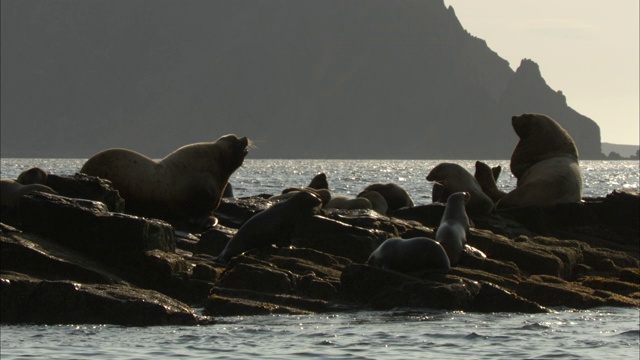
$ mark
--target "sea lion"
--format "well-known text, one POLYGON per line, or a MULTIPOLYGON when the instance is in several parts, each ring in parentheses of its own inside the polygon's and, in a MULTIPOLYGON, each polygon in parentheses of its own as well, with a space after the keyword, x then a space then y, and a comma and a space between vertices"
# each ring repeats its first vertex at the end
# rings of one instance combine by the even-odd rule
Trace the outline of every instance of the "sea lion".
POLYGON ((562 203, 580 202, 582 197, 582 178, 578 158, 578 150, 573 140, 566 130, 559 125, 556 121, 546 115, 528 113, 512 117, 512 127, 520 139, 511 156, 510 168, 517 180, 517 187, 500 199, 496 205, 498 209, 523 206, 550 206, 562 203))
POLYGON ((24 185, 35 184, 40 184, 45 185, 47 180, 48 176, 47 172, 41 168, 37 167, 33 167, 21 173, 16 180, 18 182, 24 185))
POLYGON ((315 189, 307 187, 302 188, 287 188, 286 191, 281 194, 272 196, 268 198, 269 201, 276 202, 280 202, 289 199, 299 192, 303 191, 311 193, 318 196, 322 201, 322 205, 325 206, 330 200, 332 196, 328 189, 315 189))
POLYGON ((373 209, 371 202, 367 199, 363 197, 350 198, 350 197, 343 195, 334 195, 323 208, 344 209, 350 210, 357 209, 373 209))
POLYGON ((308 186, 309 188, 318 189, 327 189, 329 188, 327 178, 325 173, 318 173, 312 180, 308 186))
POLYGON ((359 194, 357 198, 364 198, 368 200, 372 204, 372 209, 380 214, 385 215, 388 210, 388 205, 386 200, 381 194, 376 191, 364 191, 359 194))
POLYGON ((367 261, 368 265, 405 273, 411 272, 426 271, 441 273, 446 273, 450 271, 451 267, 447 254, 441 244, 434 240, 424 237, 410 238, 412 239, 391 238, 384 241, 377 249, 372 252, 367 261))
POLYGON ((464 249, 467 242, 466 237, 470 227, 470 222, 465 210, 465 204, 469 201, 470 197, 469 193, 465 192, 458 192, 448 196, 446 207, 439 226, 436 232, 436 241, 440 243, 445 250, 448 256, 451 266, 456 265, 459 261, 460 255, 464 249))
POLYGON ((305 216, 309 216, 316 212, 321 204, 321 199, 316 195, 310 192, 305 191, 301 191, 294 194, 290 199, 280 202, 253 216, 242 225, 235 235, 227 244, 216 260, 223 263, 227 263, 230 259, 244 252, 252 249, 266 247, 272 244, 285 243, 289 240, 291 232, 294 226, 298 220, 305 216))
POLYGON ((157 162, 139 153, 125 149, 109 149, 92 156, 83 166, 80 172, 109 180, 125 200, 126 213, 171 221, 207 224, 213 219, 211 212, 218 207, 230 175, 241 165, 248 152, 249 141, 246 137, 240 138, 234 135, 224 135, 214 142, 205 142, 192 144, 181 147, 157 162))
POLYGON ((222 197, 225 198, 232 198, 234 197, 233 188, 232 184, 229 182, 228 181, 224 189, 222 197))
POLYGON ((2 178, 0 181, 0 204, 7 206, 17 206, 20 198, 23 195, 38 191, 41 192, 53 194, 59 194, 49 187, 38 183, 25 185, 12 179, 6 178, 2 178))
POLYGON ((375 191, 382 195, 386 201, 388 207, 387 214, 390 214, 399 209, 405 207, 413 207, 414 203, 407 191, 398 185, 394 183, 381 184, 377 183, 378 184, 372 184, 368 186, 356 196, 359 197, 364 193, 368 191, 375 191))
POLYGON ((465 169, 460 165, 452 163, 441 163, 430 171, 426 178, 429 181, 433 181, 445 187, 446 191, 452 194, 458 192, 468 192, 470 195, 470 199, 466 205, 466 209, 469 214, 478 215, 487 215, 493 210, 494 204, 492 200, 483 192, 481 187, 477 180, 465 169))
POLYGON ((497 188, 497 177, 496 173, 499 175, 501 171, 501 167, 499 166, 491 168, 489 165, 480 161, 476 161, 475 166, 475 170, 474 177, 478 182, 482 190, 494 203, 501 199, 507 193, 497 188))
POLYGON ((0 204, 8 206, 17 206, 21 196, 30 193, 38 191, 53 194, 58 194, 55 190, 45 185, 48 175, 46 171, 38 167, 34 167, 24 171, 18 176, 16 180, 5 178, 0 179, 0 204))

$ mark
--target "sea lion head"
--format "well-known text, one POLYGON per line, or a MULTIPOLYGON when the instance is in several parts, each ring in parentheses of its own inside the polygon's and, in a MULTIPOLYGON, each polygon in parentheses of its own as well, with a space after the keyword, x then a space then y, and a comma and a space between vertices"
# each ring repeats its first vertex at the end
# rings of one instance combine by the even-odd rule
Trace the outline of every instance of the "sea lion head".
POLYGON ((221 162, 221 165, 227 167, 230 174, 243 164, 244 159, 248 153, 251 146, 250 140, 246 137, 239 138, 233 134, 221 136, 215 143, 215 145, 222 150, 224 161, 221 162))
POLYGON ((328 189, 328 183, 327 178, 325 173, 318 173, 312 180, 308 186, 309 188, 318 189, 328 189))
POLYGON ((573 140, 566 130, 559 125, 556 121, 546 115, 533 113, 526 113, 519 116, 513 116, 511 120, 513 129, 520 139, 512 154, 510 167, 513 174, 519 178, 533 165, 543 160, 561 156, 570 157, 578 162, 578 150, 573 140))

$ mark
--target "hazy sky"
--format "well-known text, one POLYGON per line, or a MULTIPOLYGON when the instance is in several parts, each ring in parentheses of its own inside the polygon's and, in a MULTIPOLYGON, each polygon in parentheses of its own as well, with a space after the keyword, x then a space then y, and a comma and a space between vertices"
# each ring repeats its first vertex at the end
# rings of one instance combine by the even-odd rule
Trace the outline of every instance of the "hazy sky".
POLYGON ((620 144, 639 144, 639 100, 640 96, 639 89, 639 0, 535 0, 444 0, 447 6, 451 5, 464 28, 473 35, 485 40, 490 48, 508 61, 514 71, 519 65, 522 58, 529 58, 539 64, 542 75, 550 87, 563 92, 570 107, 597 122, 601 129, 601 141, 620 144))

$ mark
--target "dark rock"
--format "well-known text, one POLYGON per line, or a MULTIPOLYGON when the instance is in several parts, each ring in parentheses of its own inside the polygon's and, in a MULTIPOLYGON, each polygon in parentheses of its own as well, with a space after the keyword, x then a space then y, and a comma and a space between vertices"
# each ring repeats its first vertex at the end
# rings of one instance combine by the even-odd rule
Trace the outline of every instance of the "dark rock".
POLYGON ((0 262, 2 266, 2 271, 9 271, 26 274, 48 280, 67 280, 85 283, 101 283, 106 284, 123 283, 124 281, 110 272, 102 265, 78 252, 55 243, 35 234, 14 232, 0 234, 0 262))
POLYGON ((218 208, 214 211, 214 215, 218 218, 219 224, 227 227, 238 228, 249 219, 258 213, 270 207, 273 203, 268 200, 267 198, 259 196, 244 198, 222 198, 218 208))
POLYGON ((218 256, 226 246, 228 242, 235 234, 237 230, 218 225, 217 226, 209 230, 201 235, 199 241, 195 247, 194 252, 208 254, 214 256, 218 256))
POLYGON ((314 249, 322 252, 347 258, 355 262, 365 263, 372 252, 387 238, 387 234, 375 230, 371 230, 357 227, 316 215, 304 220, 295 227, 292 236, 291 245, 297 247, 314 249))
POLYGON ((546 307, 559 307, 563 306, 571 308, 582 309, 608 305, 604 299, 594 295, 594 291, 588 288, 574 285, 567 283, 553 283, 525 280, 518 284, 516 291, 518 295, 535 302, 546 307))
POLYGON ((122 213, 125 209, 125 202, 116 189, 112 185, 110 181, 92 176, 78 173, 72 176, 49 174, 47 178, 46 185, 58 192, 58 194, 65 197, 91 200, 100 202, 105 204, 109 211, 122 213))
POLYGON ((425 226, 432 227, 438 227, 443 215, 447 204, 441 203, 433 203, 435 204, 424 205, 420 205, 408 208, 399 209, 394 212, 393 216, 401 219, 418 221, 425 226))
POLYGON ((19 204, 19 212, 24 229, 47 237, 65 246, 88 253, 96 257, 111 263, 117 262, 122 257, 141 255, 146 251, 155 249, 171 252, 175 251, 175 240, 173 228, 168 224, 160 220, 143 218, 122 214, 110 213, 104 203, 80 199, 73 199, 50 194, 38 193, 32 193, 22 197, 19 204))
MULTIPOLYGON (((113 213, 101 202, 36 193, 24 196, 16 210, 19 220, 14 227, 0 223, 0 270, 15 280, 2 282, 2 321, 53 323, 83 319, 87 322, 121 323, 200 323, 201 319, 189 320, 189 315, 172 315, 144 308, 127 322, 123 320, 137 302, 161 303, 159 296, 180 303, 178 314, 193 312, 186 304, 205 306, 205 314, 219 316, 279 313, 302 314, 358 308, 389 309, 403 307, 489 312, 500 311, 529 312, 547 311, 546 307, 564 306, 583 309, 598 306, 640 306, 639 244, 636 230, 634 243, 623 230, 615 230, 599 212, 607 201, 614 208, 625 208, 618 216, 632 212, 624 207, 636 200, 633 194, 615 194, 609 199, 589 200, 581 204, 541 209, 528 208, 474 218, 474 224, 467 239, 469 245, 480 251, 463 251, 460 262, 447 274, 412 273, 403 274, 361 264, 381 242, 390 237, 433 236, 435 227, 428 226, 430 219, 417 220, 419 212, 437 212, 442 206, 419 209, 412 215, 410 209, 403 210, 405 218, 383 216, 367 210, 331 210, 296 222, 291 233, 291 243, 247 251, 225 264, 216 262, 215 257, 246 219, 270 205, 265 196, 243 199, 225 199, 224 220, 232 227, 218 225, 201 234, 178 231, 161 221, 113 213), (101 309, 113 308, 113 319, 102 321, 110 314, 91 315, 90 305, 101 309), (68 292, 71 304, 81 309, 72 314, 71 305, 64 306, 59 299, 68 292), (131 299, 130 309, 115 301, 131 299), (527 215, 526 226, 518 221, 527 215), (14 311, 32 311, 28 316, 14 311), (47 309, 64 315, 47 314, 47 309)), ((633 230, 633 220, 623 219, 624 228, 633 230)))
POLYGON ((84 323, 99 324, 113 324, 135 326, 168 325, 193 325, 207 323, 211 321, 195 314, 187 305, 154 291, 137 288, 121 284, 85 284, 69 281, 54 281, 35 279, 25 275, 3 272, 0 276, 0 306, 2 323, 72 324, 84 323))
POLYGON ((516 295, 490 282, 481 282, 481 287, 479 292, 474 298, 469 310, 479 312, 504 312, 527 313, 541 313, 548 312, 549 310, 533 302, 516 295))

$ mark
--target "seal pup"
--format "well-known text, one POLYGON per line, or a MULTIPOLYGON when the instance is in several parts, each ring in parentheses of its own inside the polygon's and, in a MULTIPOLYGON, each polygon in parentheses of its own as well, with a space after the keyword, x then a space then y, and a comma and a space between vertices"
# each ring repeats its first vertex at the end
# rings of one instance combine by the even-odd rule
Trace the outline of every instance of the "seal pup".
POLYGON ((245 137, 239 138, 234 135, 224 135, 214 142, 205 142, 186 145, 176 150, 157 162, 144 155, 125 149, 109 149, 92 156, 83 166, 79 172, 109 180, 125 200, 126 213, 171 221, 210 225, 214 219, 211 212, 218 207, 224 190, 232 173, 241 166, 249 148, 249 140, 245 137))
POLYGON ((394 238, 387 239, 377 248, 372 252, 367 261, 368 265, 404 273, 423 271, 427 271, 439 273, 446 273, 450 271, 451 267, 449 259, 445 250, 441 244, 434 240, 424 237, 417 237, 408 239, 394 238))
POLYGON ((444 187, 446 191, 452 194, 458 192, 469 192, 470 198, 466 206, 467 212, 473 215, 487 215, 494 209, 494 202, 483 192, 481 187, 477 180, 465 169, 460 165, 453 163, 440 163, 430 171, 426 178, 426 180, 438 183, 444 187))
POLYGON ((510 167, 512 173, 517 179, 516 189, 510 192, 500 199, 496 205, 497 209, 525 206, 550 206, 562 203, 580 202, 582 198, 582 179, 578 157, 578 150, 573 140, 566 130, 553 119, 543 114, 527 113, 519 116, 512 116, 512 127, 520 139, 511 156, 510 167))
POLYGON ((501 167, 499 166, 491 168, 489 165, 480 161, 476 161, 475 166, 475 170, 474 177, 478 182, 482 190, 494 203, 501 199, 507 193, 497 188, 497 177, 501 171, 501 167))
POLYGON ((369 191, 373 191, 377 192, 385 198, 388 207, 387 214, 390 214, 399 209, 405 207, 413 207, 414 203, 407 191, 395 183, 390 183, 384 184, 376 183, 368 186, 356 196, 359 197, 369 191))
POLYGON ((252 249, 266 247, 272 244, 276 244, 288 241, 291 233, 295 225, 302 217, 310 216, 318 210, 322 200, 316 195, 310 192, 305 191, 301 191, 294 194, 290 199, 280 202, 253 216, 242 225, 235 235, 229 241, 217 258, 216 261, 224 263, 228 263, 230 259, 242 253, 252 249))
POLYGON ((436 232, 436 241, 440 243, 446 252, 452 266, 458 263, 462 252, 465 248, 467 242, 466 237, 470 227, 470 222, 465 210, 465 206, 471 197, 468 192, 457 192, 448 197, 445 210, 438 228, 436 232))

